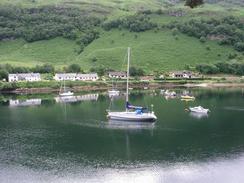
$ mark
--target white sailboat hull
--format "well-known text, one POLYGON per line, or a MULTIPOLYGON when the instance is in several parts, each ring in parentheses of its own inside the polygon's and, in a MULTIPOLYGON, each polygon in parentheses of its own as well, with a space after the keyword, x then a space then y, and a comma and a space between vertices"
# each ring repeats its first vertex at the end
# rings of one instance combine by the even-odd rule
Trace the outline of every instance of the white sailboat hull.
POLYGON ((59 93, 59 96, 73 96, 75 94, 72 92, 67 92, 63 93, 59 93))
POLYGON ((107 117, 112 120, 124 121, 128 121, 143 122, 152 122, 156 121, 157 117, 153 114, 155 113, 146 113, 138 114, 135 112, 108 112, 108 113, 107 117))

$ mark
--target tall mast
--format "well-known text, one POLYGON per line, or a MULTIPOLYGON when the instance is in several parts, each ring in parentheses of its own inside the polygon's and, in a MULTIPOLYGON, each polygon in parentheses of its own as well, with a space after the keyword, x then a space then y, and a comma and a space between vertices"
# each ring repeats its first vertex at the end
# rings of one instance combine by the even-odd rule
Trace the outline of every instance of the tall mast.
POLYGON ((128 47, 128 52, 127 50, 128 54, 128 58, 127 69, 127 79, 126 94, 126 102, 130 101, 129 100, 129 69, 130 65, 129 67, 130 61, 130 47, 128 47))

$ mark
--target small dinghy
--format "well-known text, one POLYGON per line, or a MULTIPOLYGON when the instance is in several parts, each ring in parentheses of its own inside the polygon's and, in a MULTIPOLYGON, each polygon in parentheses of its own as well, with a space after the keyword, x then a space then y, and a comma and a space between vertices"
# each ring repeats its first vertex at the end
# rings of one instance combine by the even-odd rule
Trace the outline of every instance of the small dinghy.
POLYGON ((119 96, 120 92, 119 90, 113 89, 108 91, 109 97, 118 96, 119 96))
POLYGON ((181 99, 186 100, 195 100, 195 98, 196 97, 187 95, 183 95, 182 94, 181 99))
POLYGON ((205 114, 211 111, 208 109, 203 108, 202 106, 197 106, 199 107, 189 107, 189 109, 191 112, 200 113, 205 113, 205 114))

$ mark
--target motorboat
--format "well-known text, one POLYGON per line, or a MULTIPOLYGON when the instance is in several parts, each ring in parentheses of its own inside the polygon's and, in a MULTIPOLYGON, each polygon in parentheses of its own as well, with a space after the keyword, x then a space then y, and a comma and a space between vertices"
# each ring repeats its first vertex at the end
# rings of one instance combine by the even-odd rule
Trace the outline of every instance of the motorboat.
POLYGON ((206 114, 211 111, 208 109, 206 109, 201 106, 196 106, 198 107, 189 107, 189 109, 191 112, 200 113, 204 113, 206 114))

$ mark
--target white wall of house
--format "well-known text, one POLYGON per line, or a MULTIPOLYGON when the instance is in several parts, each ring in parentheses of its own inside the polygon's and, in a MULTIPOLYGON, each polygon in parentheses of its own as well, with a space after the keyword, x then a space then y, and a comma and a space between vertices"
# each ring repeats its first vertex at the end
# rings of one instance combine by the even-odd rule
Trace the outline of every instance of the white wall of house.
POLYGON ((170 73, 169 77, 170 76, 172 78, 191 78, 191 73, 187 73, 184 72, 180 73, 170 73))
POLYGON ((120 73, 112 72, 110 73, 109 74, 110 79, 111 78, 122 79, 126 79, 127 77, 126 73, 120 73))
POLYGON ((73 81, 79 80, 82 81, 95 81, 99 79, 98 75, 96 73, 84 74, 67 73, 66 73, 57 73, 56 75, 55 73, 54 79, 58 81, 68 80, 73 81))

